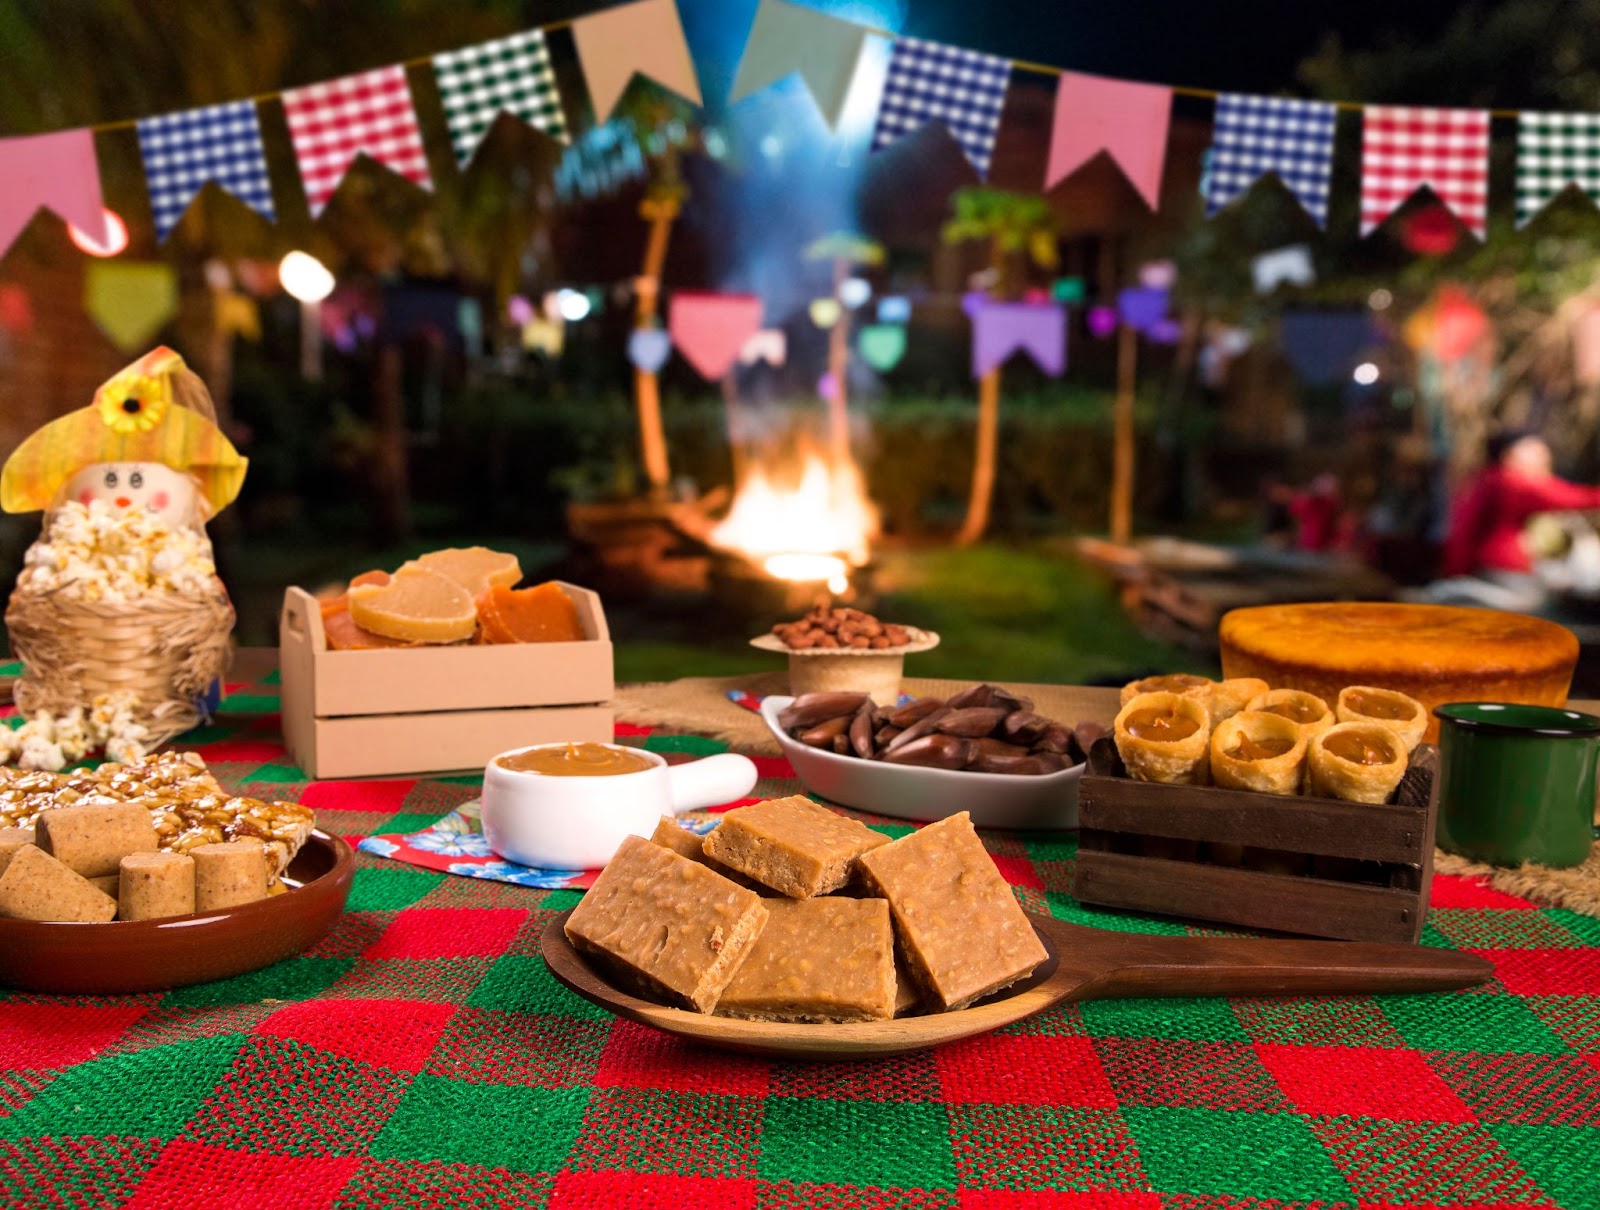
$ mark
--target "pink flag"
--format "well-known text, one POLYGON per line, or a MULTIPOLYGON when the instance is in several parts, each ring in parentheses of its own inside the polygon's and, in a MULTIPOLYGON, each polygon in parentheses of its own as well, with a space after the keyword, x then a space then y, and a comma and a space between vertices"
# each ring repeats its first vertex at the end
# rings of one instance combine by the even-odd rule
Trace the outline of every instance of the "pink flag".
POLYGON ((674 345, 702 376, 709 380, 720 380, 728 373, 746 343, 762 326, 762 304, 757 296, 745 294, 719 294, 695 292, 678 292, 673 295, 670 305, 669 329, 674 345))
POLYGON ((357 157, 363 153, 424 188, 432 188, 431 176, 404 66, 398 64, 282 93, 283 105, 312 216, 318 217, 357 157))
POLYGON ((92 130, 80 129, 48 134, 0 139, 0 161, 6 169, 6 186, 0 190, 0 257, 24 229, 40 206, 47 207, 100 243, 109 241, 92 130))
POLYGON ((1171 89, 1164 86, 1128 82, 1064 71, 1059 84, 1049 159, 1044 185, 1047 190, 1103 150, 1108 153, 1153 210, 1158 206, 1170 118, 1171 89))
POLYGON ((696 74, 674 0, 637 0, 573 21, 571 29, 598 122, 606 122, 636 71, 699 105, 702 101, 696 74))

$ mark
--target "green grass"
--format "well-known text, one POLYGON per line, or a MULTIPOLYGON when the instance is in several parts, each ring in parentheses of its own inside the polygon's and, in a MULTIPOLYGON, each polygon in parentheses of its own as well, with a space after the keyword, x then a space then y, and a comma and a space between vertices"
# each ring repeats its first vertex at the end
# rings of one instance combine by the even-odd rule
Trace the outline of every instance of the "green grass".
MULTIPOLYGON (((1131 623, 1108 581, 1076 560, 1043 546, 988 545, 967 549, 946 548, 885 552, 878 557, 876 615, 934 630, 942 636, 939 648, 908 660, 907 674, 924 677, 1070 683, 1116 680, 1150 670, 1207 672, 1206 662, 1185 649, 1149 639, 1131 623)), ((728 632, 684 637, 677 626, 635 635, 613 625, 618 681, 659 681, 684 676, 720 676, 772 670, 782 665, 777 657, 748 648, 745 634, 728 632)), ((759 618, 750 625, 752 634, 763 626, 759 618)))

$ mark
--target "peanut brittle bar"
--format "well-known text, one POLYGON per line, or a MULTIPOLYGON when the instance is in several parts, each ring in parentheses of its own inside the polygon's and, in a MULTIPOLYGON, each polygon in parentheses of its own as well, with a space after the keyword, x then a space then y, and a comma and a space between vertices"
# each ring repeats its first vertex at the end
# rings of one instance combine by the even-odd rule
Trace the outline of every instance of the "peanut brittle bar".
POLYGON ((278 880, 314 829, 314 812, 298 803, 264 801, 231 794, 219 784, 196 753, 163 752, 130 764, 107 763, 94 770, 57 773, 0 768, 0 828, 33 826, 41 812, 61 806, 136 801, 150 810, 160 850, 187 854, 197 846, 248 839, 263 843, 271 880, 278 880))

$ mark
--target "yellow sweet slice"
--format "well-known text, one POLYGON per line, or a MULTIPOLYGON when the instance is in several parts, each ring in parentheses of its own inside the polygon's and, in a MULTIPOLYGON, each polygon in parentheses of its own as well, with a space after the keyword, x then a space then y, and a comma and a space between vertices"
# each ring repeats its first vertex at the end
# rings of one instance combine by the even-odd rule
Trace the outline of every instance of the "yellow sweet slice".
POLYGON ((447 643, 470 639, 476 630, 477 616, 473 596, 457 582, 424 567, 408 564, 397 571, 387 585, 353 585, 349 594, 349 616, 361 628, 389 638, 431 643, 447 643))
POLYGON ((467 590, 474 600, 496 586, 509 588, 521 579, 522 573, 516 556, 479 546, 464 548, 453 548, 430 552, 404 564, 401 569, 420 567, 451 579, 467 590))

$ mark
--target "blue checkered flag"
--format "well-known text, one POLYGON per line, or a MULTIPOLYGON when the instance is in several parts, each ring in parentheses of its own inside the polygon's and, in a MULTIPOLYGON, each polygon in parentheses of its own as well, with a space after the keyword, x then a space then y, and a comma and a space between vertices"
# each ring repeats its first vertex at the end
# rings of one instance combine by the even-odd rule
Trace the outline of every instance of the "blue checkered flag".
POLYGON ((432 62, 458 165, 464 168, 501 111, 509 112, 564 144, 569 140, 560 97, 543 32, 536 29, 434 56, 432 62))
POLYGON ((957 141, 980 177, 986 179, 1011 69, 1010 60, 936 43, 901 37, 893 45, 871 150, 880 150, 929 123, 942 123, 957 141))
POLYGON ((1217 100, 1214 123, 1214 138, 1206 187, 1208 214, 1212 215, 1241 196, 1263 175, 1276 174, 1321 228, 1326 222, 1337 107, 1331 103, 1224 93, 1217 100))
POLYGON ((146 118, 136 125, 159 242, 164 241, 202 187, 212 180, 272 222, 276 217, 255 102, 243 100, 146 118))

